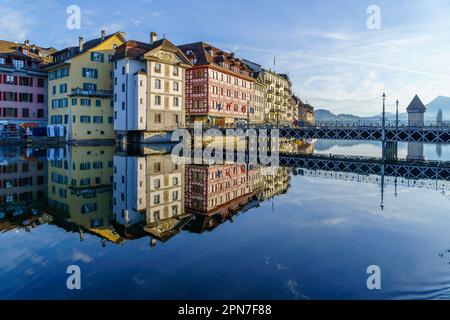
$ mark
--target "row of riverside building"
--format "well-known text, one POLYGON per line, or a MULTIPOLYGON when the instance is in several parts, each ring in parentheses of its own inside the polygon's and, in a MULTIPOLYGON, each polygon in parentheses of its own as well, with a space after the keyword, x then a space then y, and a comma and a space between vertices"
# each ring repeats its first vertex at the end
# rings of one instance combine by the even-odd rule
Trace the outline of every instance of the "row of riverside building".
POLYGON ((165 38, 159 40, 155 32, 151 32, 148 43, 125 39, 125 33, 119 32, 108 35, 102 30, 100 37, 86 42, 80 36, 78 45, 59 50, 31 45, 28 40, 23 43, 0 41, 0 132, 35 127, 47 127, 47 136, 63 137, 67 142, 109 140, 129 136, 144 138, 173 131, 176 127, 186 127, 199 120, 207 126, 232 127, 239 121, 248 121, 255 125, 269 124, 287 126, 314 122, 314 109, 293 94, 291 82, 287 74, 279 74, 253 62, 236 57, 234 53, 230 53, 203 42, 194 43, 177 46, 165 38))

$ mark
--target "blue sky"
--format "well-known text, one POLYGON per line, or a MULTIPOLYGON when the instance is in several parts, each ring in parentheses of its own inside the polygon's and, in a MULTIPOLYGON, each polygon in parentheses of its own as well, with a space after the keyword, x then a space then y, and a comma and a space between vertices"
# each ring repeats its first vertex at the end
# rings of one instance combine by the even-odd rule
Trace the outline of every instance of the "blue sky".
POLYGON ((27 39, 41 46, 53 46, 59 49, 77 43, 80 35, 87 39, 98 36, 103 28, 109 33, 120 30, 125 31, 128 39, 148 41, 150 31, 154 30, 176 44, 180 44, 202 40, 273 69, 290 75, 294 84, 294 91, 303 99, 317 107, 326 108, 338 113, 353 113, 363 115, 377 114, 381 111, 381 93, 386 90, 388 98, 387 111, 395 111, 395 100, 399 98, 401 108, 405 108, 416 92, 426 104, 439 95, 450 96, 450 0, 398 0, 394 1, 376 0, 317 0, 313 1, 275 0, 218 1, 214 0, 171 0, 99 1, 74 0, 68 1, 46 0, 22 0, 10 1, 0 0, 0 39, 21 41, 27 39), (81 8, 81 30, 66 29, 67 7, 74 4, 81 8), (370 5, 377 5, 381 10, 381 30, 368 30, 366 22, 369 16, 366 11, 370 5), (273 67, 274 56, 277 63, 273 67))

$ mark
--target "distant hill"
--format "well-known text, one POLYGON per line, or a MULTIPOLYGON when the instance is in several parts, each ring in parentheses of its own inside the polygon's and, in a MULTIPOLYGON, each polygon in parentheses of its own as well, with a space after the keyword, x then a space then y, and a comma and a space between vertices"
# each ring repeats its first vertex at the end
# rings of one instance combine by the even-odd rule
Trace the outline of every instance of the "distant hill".
MULTIPOLYGON (((367 121, 378 121, 382 119, 382 114, 380 114, 368 117, 363 117, 357 116, 350 114, 339 114, 337 115, 325 109, 316 109, 315 112, 316 121, 320 122, 339 121, 344 122, 367 121)), ((386 115, 386 120, 395 120, 395 114, 387 112, 386 115)), ((399 120, 407 120, 407 114, 405 113, 403 114, 399 114, 399 120)))
POLYGON ((440 96, 439 96, 427 105, 426 104, 427 110, 425 114, 425 117, 430 120, 436 120, 437 112, 441 109, 443 113, 443 119, 446 120, 450 120, 450 97, 440 96))
MULTIPOLYGON (((351 114, 335 114, 328 110, 324 109, 315 110, 316 121, 320 122, 339 121, 343 122, 368 121, 379 121, 382 117, 382 113, 372 116, 366 117, 362 117, 351 114)), ((440 108, 443 113, 443 120, 450 120, 450 97, 439 96, 427 105, 426 104, 427 110, 424 117, 428 120, 436 120, 437 114, 440 108)), ((386 119, 389 121, 395 121, 395 114, 387 112, 386 115, 386 119)), ((403 121, 407 120, 407 113, 399 113, 399 120, 403 121)))

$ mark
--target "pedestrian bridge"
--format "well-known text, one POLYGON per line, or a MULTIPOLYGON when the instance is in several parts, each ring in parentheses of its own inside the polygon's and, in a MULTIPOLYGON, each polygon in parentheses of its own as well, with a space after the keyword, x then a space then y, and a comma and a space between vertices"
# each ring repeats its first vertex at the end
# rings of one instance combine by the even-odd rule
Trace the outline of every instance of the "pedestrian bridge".
MULTIPOLYGON (((249 127, 249 134, 256 134, 259 136, 269 136, 277 130, 280 138, 293 139, 316 139, 349 140, 382 141, 391 142, 411 142, 434 143, 450 143, 450 127, 444 126, 429 126, 419 127, 403 126, 399 127, 391 126, 387 126, 384 130, 382 126, 374 125, 338 125, 315 125, 304 127, 282 127, 278 128, 272 127, 249 127)), ((247 128, 234 129, 218 128, 204 128, 198 132, 206 136, 210 135, 214 136, 218 133, 224 136, 228 135, 246 137, 247 128), (214 129, 214 131, 208 131, 208 129, 214 129)), ((191 134, 196 132, 193 128, 189 128, 191 134)))
POLYGON ((384 132, 384 141, 399 142, 411 142, 434 143, 450 143, 450 131, 448 128, 436 127, 403 127, 397 128, 388 127, 384 129, 378 126, 341 126, 314 126, 298 128, 279 128, 279 135, 281 138, 300 139, 322 139, 345 140, 358 140, 383 141, 383 130, 384 132))

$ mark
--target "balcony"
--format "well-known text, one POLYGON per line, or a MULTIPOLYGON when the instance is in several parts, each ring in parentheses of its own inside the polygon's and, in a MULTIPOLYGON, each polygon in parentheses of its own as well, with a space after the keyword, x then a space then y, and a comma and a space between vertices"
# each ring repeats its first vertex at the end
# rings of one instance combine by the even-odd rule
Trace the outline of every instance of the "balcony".
POLYGON ((76 88, 71 90, 72 92, 70 96, 73 97, 91 97, 108 98, 112 98, 113 94, 113 91, 101 90, 91 90, 79 88, 76 88))

